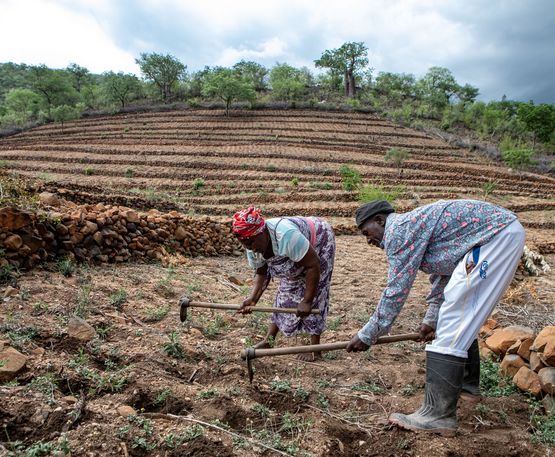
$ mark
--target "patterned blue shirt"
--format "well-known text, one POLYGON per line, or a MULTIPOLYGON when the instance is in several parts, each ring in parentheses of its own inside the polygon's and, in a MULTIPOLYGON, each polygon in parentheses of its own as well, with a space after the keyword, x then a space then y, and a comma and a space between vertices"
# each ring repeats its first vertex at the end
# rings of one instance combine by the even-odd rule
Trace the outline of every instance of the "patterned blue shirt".
POLYGON ((382 243, 388 259, 388 282, 374 313, 367 324, 358 333, 360 340, 367 344, 373 344, 381 334, 387 333, 403 307, 416 276, 418 269, 429 274, 432 288, 426 300, 430 306, 423 322, 435 328, 438 312, 443 299, 443 291, 459 261, 474 247, 484 245, 504 228, 517 219, 516 215, 509 211, 489 203, 472 200, 451 200, 433 203, 402 214, 390 214, 387 219, 382 243))

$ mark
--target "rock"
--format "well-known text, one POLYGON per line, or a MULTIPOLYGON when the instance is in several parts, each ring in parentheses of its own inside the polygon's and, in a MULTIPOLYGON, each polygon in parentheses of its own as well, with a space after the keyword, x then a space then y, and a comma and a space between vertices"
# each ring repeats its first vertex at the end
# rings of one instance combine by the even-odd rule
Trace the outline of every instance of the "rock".
POLYGON ((555 395, 555 368, 551 367, 547 367, 540 370, 539 369, 538 376, 542 390, 546 393, 550 395, 555 395))
POLYGON ((4 208, 0 209, 0 227, 6 230, 11 231, 17 230, 24 227, 29 226, 32 222, 32 217, 30 213, 22 211, 9 207, 4 208))
POLYGON ((39 194, 39 201, 44 205, 52 206, 55 207, 60 206, 61 202, 59 198, 56 194, 48 192, 43 192, 39 194))
POLYGON ((525 360, 528 361, 530 360, 530 349, 534 341, 534 339, 532 338, 528 338, 523 341, 520 346, 517 352, 517 354, 525 360))
POLYGON ((515 354, 506 354, 501 363, 501 371, 503 375, 512 377, 518 372, 520 368, 526 365, 523 359, 519 356, 515 354))
POLYGON ((96 223, 89 221, 85 221, 84 227, 81 230, 81 234, 86 235, 93 234, 98 231, 98 226, 96 223))
POLYGON ((174 233, 174 238, 179 241, 181 241, 185 239, 187 235, 187 231, 181 225, 177 227, 174 233))
POLYGON ((120 214, 128 221, 126 222, 136 223, 140 222, 140 218, 137 212, 132 210, 126 210, 128 211, 124 211, 120 214))
POLYGON ((121 416, 126 418, 131 415, 132 416, 137 415, 137 413, 133 407, 126 405, 121 405, 116 408, 117 413, 121 416))
POLYGON ((500 329, 495 331, 491 336, 486 339, 486 345, 497 354, 504 354, 510 346, 512 346, 515 342, 519 340, 523 341, 534 336, 533 330, 527 327, 515 325, 500 329))
POLYGON ((507 349, 506 354, 517 354, 518 350, 519 349, 522 342, 523 341, 519 340, 517 341, 507 349))
POLYGON ((527 367, 523 365, 519 370, 514 377, 513 381, 518 388, 526 392, 529 392, 535 396, 538 396, 542 390, 538 375, 538 374, 527 367))
POLYGON ((555 366, 555 341, 551 340, 550 340, 544 347, 542 356, 541 357, 543 363, 550 366, 555 366))
POLYGON ((73 396, 64 396, 66 397, 62 397, 62 400, 69 404, 75 404, 77 402, 77 398, 73 396))
POLYGON ((487 319, 485 323, 481 328, 479 333, 482 338, 486 338, 489 337, 498 326, 497 321, 493 319, 489 318, 491 319, 487 319))
POLYGON ((530 349, 532 351, 536 351, 541 352, 550 340, 555 342, 555 326, 545 326, 539 333, 536 337, 533 344, 530 349))
POLYGON ((19 292, 20 291, 16 288, 11 286, 7 286, 5 290, 4 295, 5 298, 17 295, 19 292))
POLYGON ((545 365, 542 361, 540 355, 540 353, 536 352, 531 352, 530 355, 530 367, 533 371, 537 372, 541 369, 545 367, 545 365))
POLYGON ((69 319, 68 326, 68 333, 69 337, 74 338, 80 341, 87 342, 91 340, 96 334, 95 329, 89 324, 84 320, 75 316, 69 319))
POLYGON ((9 236, 4 240, 4 246, 9 249, 14 250, 18 250, 23 244, 22 238, 18 235, 17 234, 13 234, 9 236))
POLYGON ((545 411, 547 415, 555 415, 555 399, 553 396, 547 395, 542 399, 542 403, 545 411))
POLYGON ((31 354, 38 357, 42 357, 45 353, 45 349, 41 347, 34 348, 36 349, 31 350, 31 354))
POLYGON ((19 372, 25 367, 27 361, 27 357, 15 349, 11 347, 5 347, 0 353, 0 374, 0 382, 4 382, 9 381, 16 377, 19 372))

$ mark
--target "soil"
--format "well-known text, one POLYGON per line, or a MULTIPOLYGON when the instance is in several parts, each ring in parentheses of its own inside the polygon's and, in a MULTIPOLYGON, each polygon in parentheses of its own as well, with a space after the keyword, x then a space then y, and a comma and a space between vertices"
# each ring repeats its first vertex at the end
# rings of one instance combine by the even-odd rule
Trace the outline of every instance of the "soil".
MULTIPOLYGON (((116 267, 79 267, 69 279, 54 271, 36 270, 18 278, 19 295, 4 300, 1 327, 6 341, 34 328, 36 336, 19 344, 20 350, 30 357, 26 368, 12 385, 0 387, 0 419, 5 430, 1 444, 8 448, 19 440, 26 446, 58 439, 75 405, 70 397, 86 396, 84 412, 64 435, 73 455, 124 455, 123 445, 129 455, 239 455, 277 455, 253 443, 261 442, 289 454, 320 456, 397 455, 464 456, 489 455, 545 455, 546 448, 531 441, 530 412, 525 395, 485 399, 479 407, 459 401, 459 430, 455 439, 415 434, 386 425, 390 412, 412 412, 422 403, 424 380, 424 355, 422 343, 404 342, 373 347, 367 354, 348 354, 342 351, 330 352, 318 363, 300 362, 294 355, 254 360, 254 383, 249 385, 246 366, 239 356, 242 349, 263 336, 269 317, 261 313, 249 316, 190 308, 188 322, 180 324, 177 300, 183 292, 195 299, 225 302, 241 302, 252 277, 243 258, 196 258, 185 265, 168 268, 155 264, 129 264, 116 267), (69 338, 66 332, 67 317, 80 305, 88 322, 96 328, 99 336, 85 344, 69 338), (151 422, 152 432, 116 412, 120 405, 130 406, 143 418, 151 422), (163 348, 174 331, 184 352, 181 358, 172 357, 163 348), (84 367, 106 378, 121 374, 127 381, 119 390, 115 381, 99 385, 84 367), (205 426, 202 435, 179 444, 178 437, 189 436, 197 424, 191 419, 218 426, 224 431, 205 426), (124 304, 112 304, 114 293, 124 289, 128 295, 124 304), (39 381, 53 379, 52 391, 39 381), (84 306, 83 292, 91 290, 84 306)), ((365 323, 385 284, 386 262, 382 252, 365 244, 361 236, 339 236, 328 329, 321 338, 326 342, 347 340, 365 323)), ((419 275, 407 304, 395 325, 394 334, 415 330, 426 308, 423 303, 428 287, 426 275, 419 275)), ((552 275, 515 282, 512 289, 542 287, 554 288, 552 275)), ((504 317, 505 307, 501 304, 495 316, 502 322, 528 324, 527 318, 504 317)), ((277 338, 279 347, 308 343, 308 337, 277 338)), ((553 294, 527 303, 528 308, 551 306, 553 294)), ((276 288, 273 284, 263 297, 260 305, 270 305, 276 288)), ((547 261, 554 263, 555 255, 549 255, 547 261)))
MULTIPOLYGON (((263 338, 270 316, 256 313, 248 316, 190 308, 188 322, 179 323, 178 299, 183 293, 197 300, 239 304, 248 293, 253 276, 242 257, 197 258, 172 267, 152 263, 77 267, 70 278, 62 276, 53 264, 19 275, 16 296, 4 297, 0 314, 0 339, 29 356, 25 370, 12 382, 0 386, 0 444, 15 455, 45 455, 69 448, 74 456, 274 456, 545 456, 550 450, 533 440, 527 396, 516 393, 507 397, 485 398, 478 406, 459 401, 459 430, 455 438, 414 434, 387 425, 390 412, 412 412, 421 405, 424 383, 424 344, 407 342, 376 346, 366 353, 328 352, 319 362, 302 362, 292 355, 254 360, 254 382, 250 384, 240 351, 263 338), (67 321, 72 314, 80 314, 96 331, 96 337, 85 344, 67 336, 67 321), (131 407, 138 415, 128 417, 122 406, 131 407)), ((345 164, 360 171, 363 183, 400 189, 399 208, 409 208, 444 198, 483 198, 516 211, 527 229, 527 243, 543 251, 549 263, 554 266, 555 178, 513 171, 473 152, 454 147, 431 135, 398 126, 371 114, 267 110, 239 112, 227 119, 216 111, 192 110, 172 112, 133 114, 46 125, 0 140, 1 167, 19 176, 40 180, 40 187, 77 202, 116 203, 139 209, 177 210, 194 215, 228 216, 246 204, 261 205, 266 215, 299 214, 324 216, 334 224, 351 224, 357 196, 343 189, 340 167, 345 164), (411 154, 401 170, 383 161, 385 152, 392 147, 406 148, 411 154)), ((329 318, 322 342, 346 341, 366 323, 386 283, 387 263, 382 251, 368 247, 360 236, 338 236, 329 318)), ((554 321, 555 280, 552 274, 514 282, 493 316, 503 325, 522 324, 538 329, 554 321)), ((429 289, 427 276, 420 274, 392 333, 414 332, 425 312, 424 298, 429 289)), ((308 344, 307 336, 277 337, 278 347, 308 344)), ((275 283, 264 295, 260 305, 272 305, 275 283)))

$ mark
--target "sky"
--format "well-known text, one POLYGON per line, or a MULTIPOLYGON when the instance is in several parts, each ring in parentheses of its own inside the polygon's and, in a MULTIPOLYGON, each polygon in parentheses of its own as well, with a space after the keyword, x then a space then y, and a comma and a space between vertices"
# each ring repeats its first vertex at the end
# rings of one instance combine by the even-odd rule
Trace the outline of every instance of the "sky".
POLYGON ((43 64, 53 68, 63 68, 74 62, 96 73, 112 70, 141 74, 135 60, 142 52, 155 52, 173 55, 186 65, 189 72, 200 70, 206 65, 230 66, 242 59, 255 61, 268 67, 284 62, 297 67, 306 66, 314 70, 314 60, 319 58, 324 50, 336 48, 349 41, 363 41, 369 49, 368 58, 375 75, 382 71, 410 73, 421 78, 432 65, 449 68, 460 84, 468 83, 479 88, 481 100, 499 99, 504 95, 511 99, 541 103, 555 103, 555 1, 549 0, 220 0, 0 0, 0 62, 43 64))

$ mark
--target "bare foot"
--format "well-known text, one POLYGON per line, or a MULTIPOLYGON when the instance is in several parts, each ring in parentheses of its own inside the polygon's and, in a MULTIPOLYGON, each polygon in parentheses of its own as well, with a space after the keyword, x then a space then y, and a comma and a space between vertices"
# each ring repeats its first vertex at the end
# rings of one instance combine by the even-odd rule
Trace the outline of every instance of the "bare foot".
POLYGON ((270 348, 271 346, 268 340, 263 340, 255 345, 254 344, 254 349, 259 349, 270 348))
POLYGON ((317 351, 319 352, 314 352, 299 354, 298 357, 299 360, 307 362, 313 362, 322 359, 321 352, 317 351))

